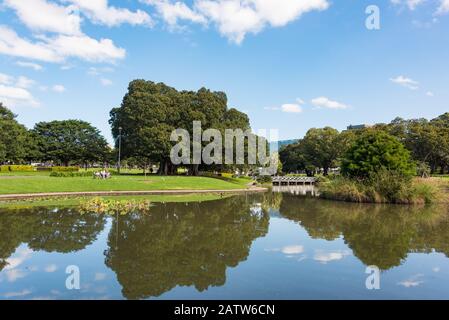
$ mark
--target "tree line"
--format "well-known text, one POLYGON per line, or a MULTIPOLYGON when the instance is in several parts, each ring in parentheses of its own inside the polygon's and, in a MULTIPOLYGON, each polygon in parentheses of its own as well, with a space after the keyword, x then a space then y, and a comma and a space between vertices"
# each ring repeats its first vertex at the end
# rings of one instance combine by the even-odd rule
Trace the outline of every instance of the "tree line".
MULTIPOLYGON (((202 88, 197 91, 179 91, 162 83, 142 80, 135 80, 130 83, 120 106, 111 109, 109 121, 116 146, 110 146, 97 128, 82 120, 70 120, 39 122, 30 130, 18 122, 15 114, 0 102, 0 164, 21 164, 33 162, 49 162, 59 165, 78 165, 85 166, 95 163, 116 164, 118 144, 121 140, 121 158, 124 164, 136 167, 145 168, 152 164, 159 166, 159 174, 175 174, 179 167, 170 162, 170 152, 175 142, 170 141, 170 136, 174 129, 185 129, 193 136, 193 121, 200 121, 203 131, 210 128, 219 129, 223 134, 226 129, 250 130, 249 118, 246 114, 228 106, 226 93, 202 88)), ((359 137, 368 130, 383 132, 395 138, 409 151, 418 168, 433 173, 446 173, 449 169, 449 112, 431 120, 421 119, 406 120, 398 117, 388 124, 377 124, 370 128, 364 129, 339 131, 330 127, 310 129, 305 136, 296 143, 281 147, 279 154, 284 172, 306 172, 309 176, 321 170, 326 176, 332 168, 341 168, 343 157, 359 137)), ((201 171, 249 171, 256 170, 255 166, 222 164, 204 165, 184 165, 190 175, 196 175, 201 171)), ((248 156, 248 144, 246 140, 245 158, 248 156)))
POLYGON ((30 130, 18 122, 15 114, 0 102, 0 131, 3 133, 0 136, 0 163, 5 164, 21 164, 35 162, 49 162, 67 166, 71 164, 85 165, 97 162, 108 162, 112 160, 113 153, 106 140, 101 134, 99 130, 87 122, 80 120, 69 120, 45 122, 39 122, 30 130))
MULTIPOLYGON (((381 123, 368 128, 340 131, 330 127, 310 129, 302 139, 295 143, 282 147, 279 153, 283 169, 285 173, 305 172, 309 175, 313 175, 321 170, 326 176, 332 168, 345 168, 344 157, 356 143, 357 139, 368 132, 374 132, 385 138, 382 134, 390 136, 401 143, 408 151, 417 168, 419 174, 423 174, 427 172, 432 174, 437 173, 443 174, 449 172, 449 113, 445 113, 431 120, 421 118, 408 120, 397 118, 387 124, 381 123)), ((387 155, 392 151, 387 148, 392 148, 396 145, 385 143, 382 152, 387 155)), ((357 157, 353 150, 351 156, 357 157)))
MULTIPOLYGON (((170 161, 170 152, 175 143, 169 139, 174 129, 185 129, 193 136, 193 121, 201 121, 202 130, 213 128, 224 134, 226 129, 251 130, 248 116, 234 108, 229 108, 226 94, 202 88, 197 91, 179 91, 162 83, 140 80, 135 80, 129 83, 128 91, 124 97, 120 107, 113 108, 110 112, 110 123, 115 143, 115 147, 110 147, 98 129, 85 121, 77 120, 52 121, 38 123, 30 130, 17 122, 16 115, 4 106, 0 104, 0 130, 5 133, 0 137, 0 164, 20 164, 34 162, 50 162, 62 165, 88 165, 94 163, 116 163, 118 158, 118 146, 120 141, 121 159, 123 164, 144 169, 153 164, 159 167, 159 174, 176 174, 178 167, 170 161)), ((204 165, 184 165, 190 175, 197 175, 200 170, 215 171, 247 170, 255 166, 222 164, 204 165)), ((248 144, 246 139, 245 159, 248 155, 248 144)), ((203 142, 204 146, 209 142, 203 142)))
MULTIPOLYGON (((128 91, 124 97, 121 106, 110 110, 110 122, 113 135, 116 140, 121 136, 122 154, 124 158, 135 163, 152 163, 159 164, 159 173, 164 175, 176 173, 179 166, 173 164, 170 158, 170 151, 175 143, 170 140, 171 133, 177 129, 184 129, 193 137, 193 121, 200 121, 203 132, 211 128, 219 130, 223 136, 226 129, 240 129, 244 131, 251 129, 248 116, 234 108, 229 108, 226 94, 222 92, 216 92, 203 88, 197 91, 179 91, 162 83, 155 83, 151 81, 135 80, 129 84, 128 91)), ((247 170, 255 166, 222 164, 190 164, 184 165, 190 175, 197 175, 200 170, 209 171, 214 170, 218 171, 247 170)), ((246 140, 245 151, 245 160, 248 155, 248 146, 246 140)), ((204 146, 210 142, 202 142, 204 146)))

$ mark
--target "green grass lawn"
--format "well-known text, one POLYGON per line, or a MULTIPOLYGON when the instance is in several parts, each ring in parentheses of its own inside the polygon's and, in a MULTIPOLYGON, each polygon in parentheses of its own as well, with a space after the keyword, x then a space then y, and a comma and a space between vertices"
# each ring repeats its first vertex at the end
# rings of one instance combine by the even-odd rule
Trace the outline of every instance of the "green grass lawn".
POLYGON ((100 198, 104 200, 115 200, 120 201, 124 200, 137 201, 142 201, 147 200, 155 203, 159 203, 163 202, 167 203, 188 202, 202 202, 216 200, 226 198, 233 195, 228 194, 224 195, 209 193, 207 194, 197 194, 175 195, 163 195, 133 196, 115 196, 93 197, 71 197, 47 199, 34 199, 11 201, 0 201, 0 209, 19 209, 37 207, 67 207, 78 206, 83 202, 87 201, 94 198, 100 198))
POLYGON ((131 175, 113 176, 107 180, 99 180, 88 177, 63 178, 57 177, 50 177, 49 173, 37 172, 30 172, 26 173, 10 173, 0 174, 0 194, 14 194, 33 193, 56 192, 73 192, 96 191, 132 191, 167 190, 228 190, 245 188, 249 181, 245 179, 224 180, 206 177, 176 176, 165 176, 149 175, 146 177, 142 175, 131 175))

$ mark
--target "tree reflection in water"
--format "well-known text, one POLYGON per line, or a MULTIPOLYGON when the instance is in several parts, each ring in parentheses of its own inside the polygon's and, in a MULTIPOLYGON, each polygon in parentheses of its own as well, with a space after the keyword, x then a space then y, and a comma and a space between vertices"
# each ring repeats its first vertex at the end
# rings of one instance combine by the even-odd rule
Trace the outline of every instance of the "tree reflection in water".
POLYGON ((109 225, 105 263, 116 275, 125 298, 140 299, 159 296, 178 286, 193 286, 199 291, 204 291, 211 287, 224 285, 226 281, 226 270, 237 265, 248 258, 253 241, 268 234, 269 215, 285 218, 299 224, 312 238, 332 241, 341 237, 357 258, 366 265, 376 265, 384 271, 399 265, 413 252, 426 253, 437 251, 449 256, 449 216, 447 207, 427 207, 391 205, 369 205, 335 202, 280 193, 266 193, 255 195, 247 195, 200 203, 188 203, 157 204, 150 208, 150 214, 131 213, 125 216, 113 217, 95 214, 79 214, 77 209, 56 209, 40 208, 17 210, 0 210, 0 271, 4 270, 8 259, 23 242, 35 251, 66 253, 82 250, 95 241, 100 232, 109 225), (106 224, 107 219, 113 223, 106 224))
POLYGON ((80 215, 77 209, 66 208, 62 209, 36 208, 32 209, 6 210, 0 210, 0 272, 7 265, 6 261, 22 243, 27 243, 29 248, 35 251, 40 251, 66 253, 81 250, 96 240, 98 234, 104 229, 106 219, 102 216, 91 214, 80 215))
POLYGON ((427 253, 433 250, 443 253, 449 257, 449 212, 446 206, 421 207, 417 206, 357 204, 328 201, 316 199, 284 195, 280 211, 281 215, 300 224, 312 238, 320 238, 328 240, 333 240, 341 236, 352 251, 365 265, 375 265, 384 270, 400 265, 410 252, 416 252, 427 253))
POLYGON ((266 211, 259 205, 244 196, 208 202, 184 204, 159 204, 151 208, 151 215, 134 214, 117 217, 109 236, 106 263, 117 275, 118 280, 122 286, 122 294, 129 299, 139 299, 159 296, 177 286, 193 286, 199 291, 203 291, 212 286, 221 286, 225 284, 227 268, 236 266, 247 258, 253 241, 267 233, 269 221, 266 211))

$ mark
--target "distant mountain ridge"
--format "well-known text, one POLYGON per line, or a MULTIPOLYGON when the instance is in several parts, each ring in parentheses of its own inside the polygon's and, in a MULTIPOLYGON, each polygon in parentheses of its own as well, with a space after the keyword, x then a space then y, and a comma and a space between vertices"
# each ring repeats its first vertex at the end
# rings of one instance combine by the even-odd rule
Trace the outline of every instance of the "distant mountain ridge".
POLYGON ((280 148, 287 145, 292 144, 293 144, 299 141, 299 139, 291 139, 289 140, 282 140, 275 142, 271 142, 270 145, 270 150, 271 152, 275 152, 279 151, 280 148))

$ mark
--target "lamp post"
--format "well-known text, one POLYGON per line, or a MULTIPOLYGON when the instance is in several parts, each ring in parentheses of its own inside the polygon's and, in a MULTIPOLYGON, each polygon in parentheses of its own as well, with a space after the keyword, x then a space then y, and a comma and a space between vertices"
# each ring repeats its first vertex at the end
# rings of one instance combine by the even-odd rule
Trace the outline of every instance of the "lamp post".
POLYGON ((118 160, 118 174, 120 174, 121 170, 121 143, 122 131, 122 127, 119 127, 119 143, 118 160))

